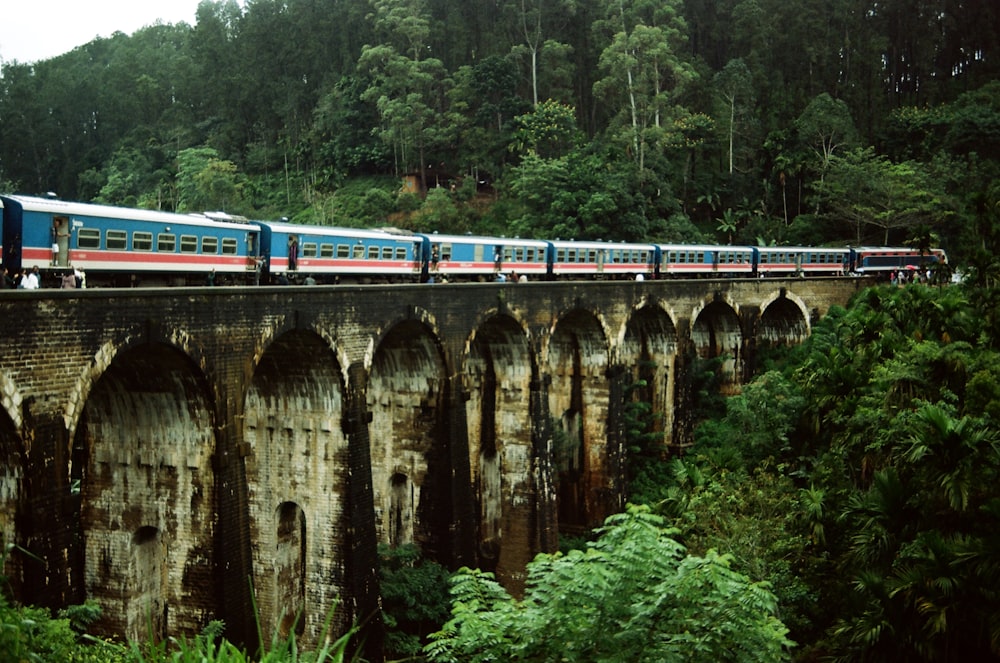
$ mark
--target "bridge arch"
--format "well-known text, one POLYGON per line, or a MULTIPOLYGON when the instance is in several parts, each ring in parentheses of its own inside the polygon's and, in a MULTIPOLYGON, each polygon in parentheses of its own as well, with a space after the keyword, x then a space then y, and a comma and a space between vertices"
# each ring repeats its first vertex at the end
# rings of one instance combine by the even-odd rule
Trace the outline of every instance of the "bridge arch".
POLYGON ((741 382, 743 355, 743 333, 737 311, 732 304, 721 298, 717 297, 705 305, 692 316, 691 339, 697 357, 701 359, 720 359, 719 369, 720 391, 731 394, 738 392, 741 382))
POLYGON ((535 519, 535 495, 531 414, 531 383, 537 379, 538 369, 530 349, 527 331, 521 323, 509 314, 496 312, 479 323, 468 341, 463 373, 472 486, 477 502, 477 557, 479 568, 494 572, 500 582, 510 589, 523 586, 524 567, 531 557, 531 526, 535 519), (514 545, 504 546, 504 540, 513 541, 514 545))
POLYGON ((559 528, 562 533, 579 534, 602 522, 611 510, 608 500, 608 420, 610 389, 608 376, 610 351, 606 330, 598 316, 589 311, 577 308, 567 312, 555 322, 547 343, 546 364, 551 380, 549 388, 549 413, 553 420, 553 454, 559 528))
POLYGON ((791 345, 801 343, 811 332, 808 310, 802 299, 782 288, 770 295, 761 305, 761 312, 757 327, 756 339, 758 347, 778 345, 791 345))
POLYGON ((297 617, 298 634, 315 643, 321 636, 327 614, 337 606, 339 619, 344 620, 344 578, 346 499, 348 467, 348 443, 342 427, 344 394, 343 372, 328 342, 314 331, 290 329, 273 340, 258 360, 243 403, 243 438, 249 449, 246 462, 251 538, 259 544, 253 547, 253 571, 262 628, 267 632, 287 632, 297 617), (324 578, 324 583, 306 582, 306 578, 324 578))
POLYGON ((115 633, 138 639, 165 637, 170 632, 194 632, 221 608, 214 573, 214 539, 216 523, 215 479, 212 461, 216 443, 212 402, 207 381, 188 356, 175 347, 161 342, 135 345, 118 353, 94 385, 84 405, 77 432, 81 445, 81 529, 83 535, 85 594, 97 600, 103 611, 97 632, 115 633))
POLYGON ((674 410, 675 372, 676 356, 678 348, 678 336, 675 324, 670 315, 660 303, 644 301, 632 311, 624 327, 618 351, 619 362, 629 371, 629 383, 636 384, 642 382, 646 385, 636 388, 632 395, 635 399, 650 403, 654 417, 654 430, 661 432, 664 445, 670 445, 674 410))
POLYGON ((388 328, 374 348, 367 394, 367 403, 371 418, 369 430, 377 539, 392 546, 415 543, 431 558, 444 554, 445 548, 441 539, 447 531, 452 511, 449 501, 447 451, 434 441, 445 438, 446 373, 444 355, 438 338, 426 323, 418 319, 406 319, 388 328))
POLYGON ((0 387, 4 395, 4 408, 0 410, 0 545, 4 551, 10 551, 4 555, 0 571, 13 586, 15 596, 19 598, 21 558, 18 548, 8 549, 7 545, 12 544, 23 545, 24 542, 17 528, 24 498, 24 486, 23 482, 25 474, 23 445, 17 424, 9 414, 7 407, 8 400, 13 400, 6 395, 14 393, 6 376, 0 375, 0 387))

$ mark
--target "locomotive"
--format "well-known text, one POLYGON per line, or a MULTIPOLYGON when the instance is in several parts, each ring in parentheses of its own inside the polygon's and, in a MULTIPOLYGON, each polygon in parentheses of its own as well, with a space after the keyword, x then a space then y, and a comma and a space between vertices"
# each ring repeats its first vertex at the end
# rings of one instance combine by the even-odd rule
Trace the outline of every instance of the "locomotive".
POLYGON ((85 273, 89 287, 170 286, 201 285, 210 282, 238 285, 264 285, 287 280, 298 284, 308 275, 320 283, 486 281, 514 271, 530 280, 799 276, 835 276, 849 274, 887 274, 892 270, 923 269, 948 259, 941 248, 925 253, 902 247, 773 247, 529 239, 411 232, 394 229, 355 229, 252 220, 219 212, 182 214, 70 202, 47 198, 3 195, 1 261, 11 274, 37 265, 47 286, 70 270, 85 273))

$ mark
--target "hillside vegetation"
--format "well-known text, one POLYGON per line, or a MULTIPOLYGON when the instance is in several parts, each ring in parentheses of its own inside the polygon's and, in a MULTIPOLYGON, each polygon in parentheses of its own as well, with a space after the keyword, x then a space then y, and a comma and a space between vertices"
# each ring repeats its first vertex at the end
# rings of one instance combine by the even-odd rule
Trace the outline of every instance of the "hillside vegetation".
POLYGON ((775 0, 563 0, 510 3, 446 0, 253 0, 244 4, 207 0, 200 5, 195 24, 158 25, 93 41, 61 56, 35 63, 4 62, 0 75, 0 190, 27 193, 55 192, 63 198, 182 211, 217 209, 258 218, 358 226, 396 225, 423 230, 576 238, 892 244, 930 235, 959 259, 972 259, 996 220, 1000 140, 1000 8, 994 3, 929 0, 786 2, 775 0), (415 190, 402 192, 407 175, 415 190))

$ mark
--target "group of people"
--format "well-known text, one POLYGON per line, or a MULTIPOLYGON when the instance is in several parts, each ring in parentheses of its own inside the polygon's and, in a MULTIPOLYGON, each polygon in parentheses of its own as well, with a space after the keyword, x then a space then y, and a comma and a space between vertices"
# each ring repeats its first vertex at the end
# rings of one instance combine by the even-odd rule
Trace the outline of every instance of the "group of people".
MULTIPOLYGON (((12 275, 7 267, 3 266, 0 270, 0 289, 26 289, 30 290, 42 288, 42 280, 39 267, 35 266, 28 270, 22 269, 12 275)), ((60 280, 60 288, 65 289, 81 288, 85 287, 85 275, 82 270, 68 269, 63 274, 60 280)))
POLYGON ((522 274, 519 275, 516 271, 510 271, 509 277, 500 271, 496 271, 496 282, 501 282, 524 283, 528 280, 526 275, 522 274))
POLYGON ((29 270, 22 269, 12 275, 5 265, 0 274, 0 289, 39 289, 41 286, 41 278, 39 268, 36 266, 29 270))
POLYGON ((890 272, 890 283, 893 285, 904 285, 908 283, 925 283, 929 281, 931 274, 929 269, 923 272, 914 267, 909 267, 905 270, 894 270, 890 272))

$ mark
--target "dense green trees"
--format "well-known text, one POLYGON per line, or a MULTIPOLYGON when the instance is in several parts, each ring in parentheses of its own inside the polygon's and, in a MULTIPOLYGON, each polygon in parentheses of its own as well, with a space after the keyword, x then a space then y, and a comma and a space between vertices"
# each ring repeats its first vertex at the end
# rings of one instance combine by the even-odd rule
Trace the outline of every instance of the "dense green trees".
POLYGON ((810 339, 787 358, 783 370, 765 373, 728 402, 724 419, 700 425, 695 451, 674 464, 656 489, 645 483, 646 496, 680 531, 680 538, 695 554, 713 548, 735 557, 734 569, 771 584, 801 657, 829 656, 837 660, 926 661, 996 660, 1000 655, 1000 595, 996 590, 1000 572, 997 532, 1000 501, 996 488, 1000 464, 1000 377, 995 314, 996 288, 967 283, 959 286, 914 285, 876 288, 863 292, 848 310, 834 310, 814 328, 810 339))
MULTIPOLYGON (((492 197, 493 207, 455 195, 463 219, 488 219, 488 228, 537 235, 564 222, 550 219, 537 226, 518 198, 534 157, 578 162, 591 176, 578 178, 573 165, 548 169, 557 178, 544 186, 567 188, 565 215, 587 217, 564 228, 565 236, 675 239, 697 235, 742 242, 904 242, 917 209, 956 258, 969 258, 968 240, 992 231, 988 205, 1000 167, 1000 101, 997 9, 992 3, 848 0, 790 3, 773 0, 600 0, 508 3, 499 8, 478 2, 387 0, 258 0, 244 5, 220 0, 201 3, 194 25, 158 25, 92 42, 67 54, 39 63, 5 63, 0 74, 0 179, 8 189, 120 204, 178 208, 179 154, 188 149, 215 149, 219 163, 232 163, 244 195, 226 197, 228 211, 254 216, 330 220, 323 209, 351 177, 416 173, 431 187, 469 179, 492 197), (847 210, 832 204, 857 173, 843 172, 855 148, 878 173, 883 188, 870 191, 883 208, 873 212, 860 200, 847 210), (546 101, 569 110, 580 133, 561 145, 539 142, 546 101), (635 216, 624 233, 612 222, 623 209, 635 216), (906 190, 897 196, 892 183, 902 180, 906 190), (618 181, 601 184, 610 172, 618 181)), ((404 200, 389 212, 393 223, 406 225, 409 206, 404 200)))
POLYGON ((610 517, 595 541, 566 555, 540 555, 528 565, 528 586, 524 600, 514 600, 487 574, 466 569, 452 577, 453 617, 426 648, 431 661, 464 663, 510 660, 541 662, 567 660, 585 662, 616 661, 775 661, 788 660, 787 630, 775 615, 775 599, 765 585, 754 583, 731 568, 731 559, 710 550, 704 557, 689 556, 660 519, 645 508, 633 507, 626 513, 610 517))

